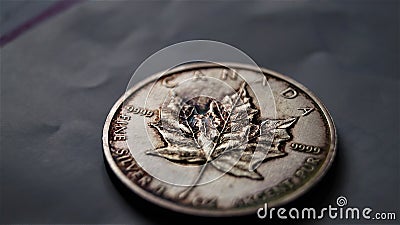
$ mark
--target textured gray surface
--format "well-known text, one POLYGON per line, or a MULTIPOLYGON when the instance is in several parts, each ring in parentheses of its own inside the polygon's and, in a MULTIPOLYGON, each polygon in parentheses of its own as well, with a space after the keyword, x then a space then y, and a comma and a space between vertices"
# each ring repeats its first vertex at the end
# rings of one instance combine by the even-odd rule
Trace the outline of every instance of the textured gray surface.
MULTIPOLYGON (((322 4, 314 2, 280 3, 274 1, 249 4, 238 2, 229 4, 225 2, 175 2, 171 3, 151 2, 83 2, 43 23, 14 40, 1 49, 1 109, 0 198, 1 202, 0 223, 109 223, 164 224, 170 221, 184 222, 191 220, 197 223, 215 221, 210 219, 186 217, 155 207, 125 192, 108 174, 103 162, 101 136, 103 123, 109 110, 124 90, 133 72, 143 60, 159 49, 184 40, 207 39, 221 41, 237 47, 253 58, 259 65, 288 75, 302 83, 320 97, 330 111, 338 129, 339 141, 338 154, 333 167, 318 186, 290 206, 309 207, 324 207, 335 202, 337 196, 344 195, 352 206, 369 206, 377 211, 395 211, 399 214, 399 32, 399 3, 395 1, 352 1, 340 4, 333 2, 322 4)), ((219 223, 240 224, 244 222, 265 224, 269 221, 258 221, 255 215, 239 219, 218 219, 219 223)), ((347 222, 322 220, 315 223, 345 223, 347 222)), ((135 81, 145 78, 147 74, 140 74, 135 81)))
POLYGON ((10 0, 2 0, 0 3, 0 31, 1 35, 5 34, 11 31, 23 23, 44 11, 47 8, 54 4, 54 1, 42 1, 20 0, 16 1, 10 0))

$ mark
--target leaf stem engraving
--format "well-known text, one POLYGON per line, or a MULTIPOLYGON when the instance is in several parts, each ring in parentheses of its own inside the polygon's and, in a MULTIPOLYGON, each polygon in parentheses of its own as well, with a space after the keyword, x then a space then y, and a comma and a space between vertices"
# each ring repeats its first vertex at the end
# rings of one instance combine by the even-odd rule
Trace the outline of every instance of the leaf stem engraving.
POLYGON ((161 108, 159 111, 160 115, 157 121, 148 125, 155 128, 166 145, 146 152, 146 154, 161 157, 175 162, 187 164, 202 164, 201 168, 192 183, 175 196, 180 200, 185 199, 200 182, 209 164, 218 170, 233 176, 246 178, 254 180, 264 180, 263 176, 256 170, 265 160, 286 156, 282 143, 288 141, 291 137, 287 130, 298 120, 294 117, 283 119, 269 119, 261 120, 258 115, 259 111, 251 103, 246 87, 246 83, 242 82, 237 92, 226 96, 219 102, 207 97, 201 96, 185 101, 174 93, 171 93, 171 99, 161 115, 161 108))
MULTIPOLYGON (((207 154, 206 155, 207 160, 205 164, 203 164, 201 169, 198 175, 192 184, 187 188, 178 194, 178 199, 181 200, 185 199, 190 193, 198 184, 198 183, 203 175, 207 166, 212 159, 211 156, 212 154, 215 150, 216 145, 214 145, 211 151, 207 154)), ((246 83, 244 82, 243 82, 240 87, 239 92, 236 98, 231 110, 228 113, 227 119, 224 122, 224 126, 223 124, 222 130, 218 135, 216 143, 218 143, 219 140, 221 136, 222 135, 220 134, 225 132, 226 126, 229 121, 233 111, 236 106, 245 87, 246 83)))

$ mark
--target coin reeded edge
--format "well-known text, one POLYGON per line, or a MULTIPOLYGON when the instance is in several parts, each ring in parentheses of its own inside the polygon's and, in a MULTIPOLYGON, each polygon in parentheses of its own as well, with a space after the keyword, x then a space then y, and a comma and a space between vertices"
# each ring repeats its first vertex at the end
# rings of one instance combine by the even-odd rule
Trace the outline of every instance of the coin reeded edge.
POLYGON ((289 194, 279 199, 279 202, 272 201, 268 203, 270 207, 275 207, 283 205, 299 197, 306 192, 312 187, 316 185, 328 171, 332 164, 336 154, 337 138, 336 128, 330 114, 320 99, 306 87, 293 79, 284 75, 261 67, 256 67, 238 63, 227 63, 223 62, 215 63, 201 63, 197 62, 182 65, 175 68, 157 73, 137 83, 120 97, 111 109, 106 119, 103 130, 103 152, 107 162, 111 169, 124 185, 141 197, 153 203, 178 212, 196 215, 209 216, 240 216, 255 213, 259 206, 238 210, 206 210, 190 208, 176 204, 174 204, 170 201, 159 198, 155 198, 155 196, 131 182, 123 173, 117 165, 112 156, 109 145, 109 140, 108 136, 111 122, 116 112, 126 99, 143 86, 149 82, 174 73, 189 70, 207 68, 214 68, 225 67, 237 69, 243 69, 266 74, 279 78, 290 83, 306 93, 314 102, 316 102, 327 120, 331 139, 328 152, 324 161, 320 168, 311 180, 302 185, 302 186, 289 194))

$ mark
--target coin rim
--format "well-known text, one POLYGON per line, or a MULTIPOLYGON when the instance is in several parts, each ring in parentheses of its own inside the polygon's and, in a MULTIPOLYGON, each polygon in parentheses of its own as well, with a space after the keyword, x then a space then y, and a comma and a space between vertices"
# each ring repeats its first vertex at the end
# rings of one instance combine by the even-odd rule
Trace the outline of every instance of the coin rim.
POLYGON ((166 70, 155 74, 139 82, 123 94, 117 101, 111 109, 104 124, 103 133, 103 152, 108 164, 114 173, 125 186, 143 198, 157 205, 182 213, 205 216, 240 216, 255 213, 258 208, 263 207, 262 205, 250 207, 245 209, 240 209, 216 210, 192 208, 182 205, 176 204, 173 202, 154 195, 150 193, 138 186, 126 177, 114 160, 111 154, 108 135, 112 119, 120 106, 133 93, 149 82, 159 79, 164 76, 187 70, 210 68, 227 67, 237 69, 241 69, 264 73, 281 79, 295 86, 305 92, 321 109, 327 121, 330 132, 331 143, 329 147, 329 150, 324 162, 314 176, 301 187, 276 201, 268 202, 268 207, 275 207, 283 205, 298 198, 318 183, 327 172, 331 166, 336 154, 337 138, 336 128, 330 114, 320 99, 307 88, 293 79, 284 75, 265 68, 249 65, 237 63, 225 63, 227 62, 215 63, 197 62, 179 66, 170 70, 166 70))

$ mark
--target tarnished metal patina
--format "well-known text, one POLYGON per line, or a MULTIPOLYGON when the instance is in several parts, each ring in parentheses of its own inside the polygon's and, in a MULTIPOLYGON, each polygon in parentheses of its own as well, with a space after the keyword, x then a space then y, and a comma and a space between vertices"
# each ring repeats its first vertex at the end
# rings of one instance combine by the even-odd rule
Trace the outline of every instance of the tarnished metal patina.
POLYGON ((289 202, 305 192, 323 176, 332 162, 335 154, 336 140, 335 128, 329 113, 320 101, 302 85, 287 77, 269 70, 246 65, 226 63, 222 64, 201 62, 184 65, 152 76, 127 91, 112 108, 104 126, 103 139, 105 159, 114 173, 127 187, 140 196, 154 203, 179 212, 207 216, 224 216, 241 215, 254 213, 267 202, 271 208, 289 202))

